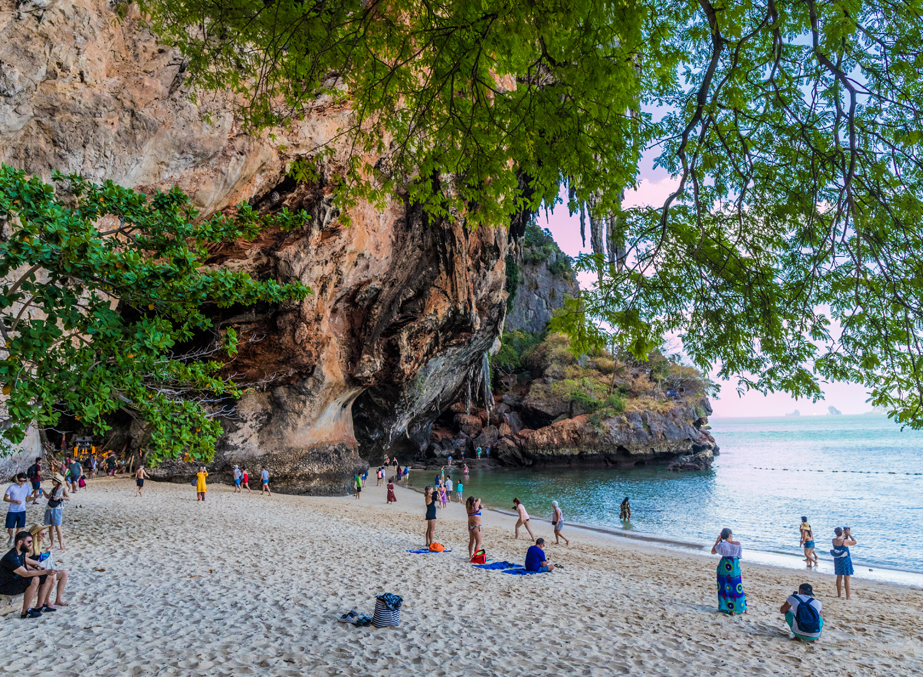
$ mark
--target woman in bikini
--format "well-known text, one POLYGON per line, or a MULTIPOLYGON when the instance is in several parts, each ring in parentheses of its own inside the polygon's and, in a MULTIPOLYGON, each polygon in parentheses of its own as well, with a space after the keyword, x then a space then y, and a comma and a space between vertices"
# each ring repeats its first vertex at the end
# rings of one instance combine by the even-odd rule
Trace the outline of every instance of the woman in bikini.
POLYGON ((466 509, 468 521, 469 541, 468 549, 469 551, 469 559, 473 557, 475 552, 479 551, 482 547, 481 512, 481 500, 472 496, 467 499, 466 504, 466 509))
POLYGON ((432 487, 426 486, 424 492, 424 496, 426 507, 426 513, 425 520, 427 521, 426 536, 426 546, 429 547, 434 540, 437 501, 432 487))

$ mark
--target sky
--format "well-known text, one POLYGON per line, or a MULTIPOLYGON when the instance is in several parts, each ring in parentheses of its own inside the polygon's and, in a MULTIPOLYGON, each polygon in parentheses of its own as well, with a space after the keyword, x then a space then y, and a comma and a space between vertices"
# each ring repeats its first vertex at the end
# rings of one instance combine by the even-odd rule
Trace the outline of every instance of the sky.
MULTIPOLYGON (((844 414, 857 414, 868 413, 873 408, 866 402, 868 395, 863 387, 855 384, 837 383, 822 385, 826 399, 813 403, 809 400, 797 400, 784 393, 775 393, 767 396, 751 391, 738 397, 736 380, 721 381, 713 371, 710 377, 722 387, 717 397, 712 399, 713 417, 735 417, 782 416, 797 409, 801 415, 827 415, 829 406, 834 406, 844 414)), ((640 182, 637 190, 628 192, 623 203, 625 207, 648 205, 660 206, 677 184, 665 170, 653 167, 653 155, 645 155, 641 161, 640 182)), ((579 215, 569 216, 566 204, 560 204, 547 219, 543 211, 538 216, 538 226, 549 229, 563 251, 572 257, 591 251, 581 245, 579 215)), ((581 274, 579 280, 581 287, 588 288, 594 283, 591 274, 581 274)), ((589 226, 586 233, 589 239, 589 226)))

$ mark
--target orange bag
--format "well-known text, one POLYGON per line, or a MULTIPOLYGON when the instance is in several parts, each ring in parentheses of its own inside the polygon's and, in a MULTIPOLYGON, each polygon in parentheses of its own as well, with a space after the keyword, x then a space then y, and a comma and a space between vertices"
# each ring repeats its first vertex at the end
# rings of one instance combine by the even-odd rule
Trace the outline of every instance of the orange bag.
POLYGON ((442 552, 445 550, 445 546, 436 542, 432 542, 430 546, 430 550, 434 552, 442 552))

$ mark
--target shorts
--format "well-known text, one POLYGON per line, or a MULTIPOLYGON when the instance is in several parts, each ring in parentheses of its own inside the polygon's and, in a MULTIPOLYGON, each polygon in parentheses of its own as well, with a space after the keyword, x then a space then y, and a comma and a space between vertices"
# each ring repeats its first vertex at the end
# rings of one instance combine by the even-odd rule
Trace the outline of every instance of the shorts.
POLYGON ((461 491, 457 491, 456 494, 459 497, 461 497, 463 492, 461 491))
POLYGON ((136 479, 136 485, 139 487, 137 488, 142 488, 144 485, 144 479, 136 479))
POLYGON ((26 525, 26 510, 16 512, 12 511, 7 513, 5 524, 5 528, 10 529, 24 529, 26 525))
POLYGON ((565 524, 563 520, 559 520, 554 526, 554 531, 559 532, 563 530, 565 524))
POLYGON ((262 480, 261 483, 263 486, 267 486, 269 483, 269 481, 267 480, 262 480))
POLYGON ((54 508, 46 508, 44 516, 44 525, 49 526, 61 526, 63 518, 63 507, 54 508))
POLYGON ((806 541, 803 545, 803 547, 807 550, 813 550, 815 547, 815 542, 813 541, 806 541))
MULTIPOLYGON (((31 582, 32 578, 17 578, 17 579, 8 583, 4 586, 0 587, 0 595, 14 596, 23 594, 28 588, 31 582)), ((43 581, 44 577, 40 577, 43 581)))
MULTIPOLYGON (((794 616, 793 612, 790 611, 785 614, 785 619, 790 629, 795 636, 797 638, 803 641, 812 642, 820 637, 807 637, 794 632, 793 628, 794 616)), ((820 618, 820 629, 822 632, 823 624, 823 618, 820 618)))
POLYGON ((240 486, 242 481, 241 478, 238 478, 234 480, 235 486, 240 486))
POLYGON ((33 491, 37 491, 41 490, 41 482, 40 480, 38 481, 32 481, 31 484, 33 491))

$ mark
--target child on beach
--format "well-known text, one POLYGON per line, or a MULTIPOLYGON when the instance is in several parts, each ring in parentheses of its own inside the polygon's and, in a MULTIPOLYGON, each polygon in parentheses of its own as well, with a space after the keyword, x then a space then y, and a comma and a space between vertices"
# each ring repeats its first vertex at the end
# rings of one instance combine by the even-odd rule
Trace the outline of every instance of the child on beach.
POLYGON ((143 466, 138 468, 135 474, 136 478, 137 494, 138 497, 142 497, 143 488, 145 479, 148 478, 143 466))
POLYGON ((199 471, 196 476, 197 478, 196 486, 197 496, 197 501, 204 501, 207 490, 206 480, 208 473, 204 466, 199 468, 199 471))
POLYGON ((396 496, 394 492, 394 479, 393 477, 389 479, 387 486, 387 503, 389 504, 393 502, 396 503, 396 496))
POLYGON ((362 476, 358 473, 354 475, 354 484, 356 492, 356 499, 358 500, 360 497, 362 489, 362 476))
POLYGON ((440 507, 445 508, 448 502, 447 498, 446 487, 441 481, 440 483, 438 493, 439 497, 440 507))
POLYGON ((456 490, 457 502, 461 504, 463 502, 462 498, 463 492, 463 485, 461 481, 456 484, 456 490))

